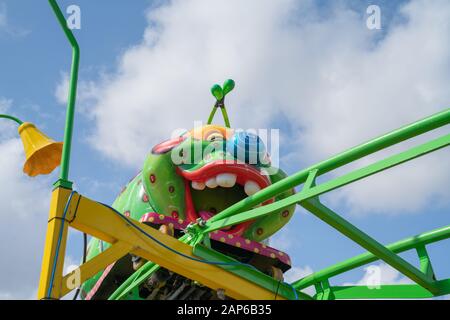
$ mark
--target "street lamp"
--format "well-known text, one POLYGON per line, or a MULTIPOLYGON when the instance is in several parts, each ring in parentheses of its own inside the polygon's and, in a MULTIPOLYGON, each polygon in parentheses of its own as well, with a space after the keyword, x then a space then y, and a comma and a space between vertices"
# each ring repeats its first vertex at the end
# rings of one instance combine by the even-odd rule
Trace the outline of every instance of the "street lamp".
POLYGON ((43 175, 49 174, 60 165, 63 146, 63 142, 56 142, 42 132, 33 124, 28 122, 24 122, 10 115, 0 114, 0 118, 8 119, 14 121, 19 125, 18 132, 21 138, 24 148, 26 159, 23 168, 24 173, 32 177, 42 174, 43 175))

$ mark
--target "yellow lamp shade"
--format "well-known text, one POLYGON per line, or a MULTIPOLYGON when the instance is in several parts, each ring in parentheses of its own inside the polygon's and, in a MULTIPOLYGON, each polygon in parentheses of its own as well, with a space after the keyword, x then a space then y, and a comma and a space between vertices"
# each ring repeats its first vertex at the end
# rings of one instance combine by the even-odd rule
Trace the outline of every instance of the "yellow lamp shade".
POLYGON ((32 177, 42 174, 49 174, 60 165, 63 145, 63 142, 56 142, 37 129, 35 125, 31 123, 23 123, 18 130, 23 143, 26 156, 26 160, 23 169, 24 173, 32 177))

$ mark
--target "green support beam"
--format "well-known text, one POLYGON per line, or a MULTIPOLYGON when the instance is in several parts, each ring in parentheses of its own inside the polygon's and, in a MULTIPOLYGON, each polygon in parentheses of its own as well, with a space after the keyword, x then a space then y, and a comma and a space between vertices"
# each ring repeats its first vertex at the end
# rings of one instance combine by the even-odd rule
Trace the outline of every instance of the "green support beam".
MULTIPOLYGON (((427 299, 435 297, 429 291, 416 284, 397 284, 395 285, 382 285, 373 288, 365 286, 335 286, 331 287, 335 299, 427 299)), ((437 281, 436 284, 442 294, 446 294, 450 293, 450 279, 437 281)))
POLYGON ((303 201, 302 206, 310 212, 367 250, 418 284, 435 294, 440 293, 433 279, 432 279, 405 260, 397 255, 368 235, 341 217, 333 211, 325 206, 315 199, 303 201))
POLYGON ((416 248, 419 257, 420 265, 420 269, 422 273, 426 274, 429 278, 434 279, 435 279, 435 276, 433 268, 431 263, 431 259, 430 259, 427 251, 425 245, 421 245, 416 248))
POLYGON ((382 150, 406 140, 446 125, 450 123, 450 107, 441 112, 391 132, 387 134, 355 147, 317 164, 298 172, 263 189, 251 196, 236 203, 208 220, 208 224, 236 215, 236 214, 252 208, 260 204, 281 193, 305 182, 309 172, 316 169, 319 170, 319 176, 376 152, 382 150))
MULTIPOLYGON (((370 252, 367 252, 316 272, 297 281, 292 284, 297 290, 302 290, 323 280, 328 279, 346 272, 379 260, 379 257, 370 252)), ((414 249, 417 247, 431 244, 450 238, 450 225, 437 229, 418 235, 402 240, 386 246, 387 249, 394 253, 399 253, 414 249)))
MULTIPOLYGON (((412 148, 408 150, 379 161, 375 163, 351 172, 345 175, 311 188, 305 189, 298 193, 273 203, 220 219, 213 220, 216 216, 207 221, 203 232, 207 233, 244 222, 249 220, 256 219, 289 206, 318 196, 380 172, 429 153, 450 145, 450 134, 412 148)), ((321 169, 312 169, 309 173, 314 172, 318 175, 321 169)), ((287 190, 280 190, 281 193, 287 190)), ((252 198, 250 197, 242 201, 252 198)))

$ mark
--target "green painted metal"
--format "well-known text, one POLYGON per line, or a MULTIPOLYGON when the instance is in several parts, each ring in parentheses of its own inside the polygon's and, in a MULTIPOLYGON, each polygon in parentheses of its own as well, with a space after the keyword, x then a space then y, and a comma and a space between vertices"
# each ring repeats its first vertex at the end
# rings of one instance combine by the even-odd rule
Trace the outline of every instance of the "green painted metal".
POLYGON ((425 246, 422 245, 415 248, 419 257, 420 264, 420 268, 421 272, 425 274, 426 276, 430 278, 435 279, 435 274, 432 266, 430 257, 429 256, 425 246))
MULTIPOLYGON (((286 198, 268 205, 253 209, 240 213, 236 213, 232 216, 223 218, 219 220, 212 221, 216 216, 207 221, 206 226, 203 232, 207 233, 233 225, 264 216, 293 204, 301 202, 323 194, 382 171, 393 167, 447 146, 450 144, 450 135, 447 135, 410 149, 401 153, 349 173, 317 186, 302 190, 302 192, 295 194, 286 198)), ((317 174, 321 171, 317 168, 310 171, 317 174)), ((251 196, 241 202, 251 201, 251 196)), ((285 189, 281 189, 279 193, 284 192, 285 189)), ((269 187, 260 191, 261 192, 269 188, 269 187)))
POLYGON ((24 122, 19 119, 13 116, 8 115, 4 114, 0 114, 0 118, 8 119, 13 121, 20 125, 24 122))
POLYGON ((361 298, 365 297, 390 298, 426 297, 442 295, 450 292, 446 280, 437 281, 425 245, 432 242, 440 241, 449 237, 449 226, 433 232, 402 241, 387 247, 378 242, 321 203, 318 197, 323 194, 440 149, 450 145, 450 134, 438 138, 346 174, 319 185, 314 184, 318 176, 393 145, 450 123, 450 108, 441 112, 356 147, 318 164, 310 167, 282 180, 235 204, 207 221, 203 229, 199 233, 207 234, 213 231, 234 225, 266 215, 292 204, 300 204, 309 211, 340 232, 369 251, 361 255, 300 280, 292 284, 298 291, 314 285, 317 292, 315 299, 322 300, 348 298, 361 298), (384 286, 375 293, 366 287, 334 287, 329 284, 329 277, 348 271, 365 264, 380 259, 384 261, 412 280, 417 284, 405 286, 384 286), (304 187, 301 192, 268 205, 253 209, 251 208, 288 189, 304 183, 304 187), (395 253, 416 248, 420 263, 420 270, 395 253))
MULTIPOLYGON (((297 290, 302 290, 321 281, 341 274, 346 272, 379 260, 379 257, 370 252, 366 252, 337 264, 316 272, 297 281, 292 284, 297 290)), ((386 246, 387 249, 394 253, 399 253, 414 249, 417 247, 424 246, 450 238, 450 225, 437 229, 418 235, 402 240, 386 246)))
POLYGON ((141 284, 146 280, 155 272, 160 269, 160 266, 154 263, 149 261, 140 269, 138 270, 123 283, 121 285, 107 300, 121 300, 128 296, 137 289, 138 289, 141 284))
MULTIPOLYGON (((435 297, 429 291, 418 285, 414 284, 400 284, 396 285, 380 285, 379 287, 357 286, 335 286, 331 287, 335 299, 425 299, 435 297)), ((439 288, 439 292, 445 292, 442 294, 446 294, 450 292, 450 279, 437 281, 435 285, 439 288)))
POLYGON ((68 100, 64 138, 64 142, 62 154, 60 177, 54 186, 56 187, 60 186, 72 189, 72 182, 68 181, 73 131, 73 126, 74 120, 77 89, 78 75, 80 56, 80 51, 79 46, 71 30, 68 28, 66 20, 57 3, 56 0, 49 0, 49 3, 53 10, 55 15, 69 42, 72 48, 72 61, 70 79, 68 100))
POLYGON ((233 79, 229 79, 224 82, 223 86, 216 84, 211 88, 211 94, 215 97, 216 101, 215 105, 214 105, 207 122, 207 124, 212 124, 213 119, 218 108, 222 109, 221 110, 225 125, 227 128, 231 128, 231 127, 227 111, 225 105, 225 99, 226 95, 230 93, 235 87, 235 83, 233 79))
POLYGON ((429 131, 439 128, 450 123, 450 107, 446 110, 391 132, 387 134, 348 150, 329 159, 300 171, 272 185, 237 203, 208 220, 207 227, 216 221, 233 216, 240 212, 250 209, 259 204, 281 193, 305 182, 310 172, 315 169, 319 169, 318 176, 319 176, 376 152, 429 131))
POLYGON ((231 128, 231 124, 230 123, 227 111, 225 106, 224 106, 220 108, 222 109, 221 110, 225 125, 227 128, 231 128))
POLYGON ((400 257, 347 221, 333 211, 322 204, 317 200, 308 200, 301 204, 306 209, 331 226, 349 238, 393 267, 412 280, 436 295, 439 292, 433 280, 405 260, 400 257))
MULTIPOLYGON (((334 212, 325 206, 319 200, 317 196, 300 202, 303 207, 340 232, 402 273, 431 292, 437 294, 438 290, 434 283, 434 280, 427 274, 425 274, 368 235, 334 212)), ((317 188, 314 183, 318 170, 311 172, 304 187, 306 192, 312 188, 317 188)), ((423 151, 423 146, 417 148, 423 151)), ((401 154, 393 157, 400 157, 401 154)), ((407 151, 406 154, 412 153, 407 151)), ((364 168, 363 172, 368 169, 364 168)), ((348 180, 344 180, 343 184, 348 180)), ((377 162, 374 166, 377 167, 377 162)), ((381 168, 384 166, 378 166, 381 168)))
POLYGON ((214 105, 213 107, 210 114, 208 119, 207 124, 212 124, 212 122, 214 118, 215 114, 217 110, 217 109, 214 105))
POLYGON ((398 298, 407 299, 431 298, 434 296, 429 291, 418 285, 410 284, 412 285, 382 285, 376 288, 372 288, 365 286, 335 286, 331 288, 335 299, 400 299, 398 298))

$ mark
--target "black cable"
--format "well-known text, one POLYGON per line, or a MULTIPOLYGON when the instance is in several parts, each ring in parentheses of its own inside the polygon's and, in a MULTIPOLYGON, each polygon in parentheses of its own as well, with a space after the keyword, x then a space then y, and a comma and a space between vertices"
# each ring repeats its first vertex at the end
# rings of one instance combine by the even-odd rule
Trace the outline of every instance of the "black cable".
MULTIPOLYGON (((84 264, 86 262, 87 258, 87 234, 85 233, 83 233, 83 258, 82 263, 84 264)), ((79 294, 81 290, 81 287, 78 287, 72 300, 77 300, 79 294)))
POLYGON ((283 281, 281 280, 279 280, 278 283, 275 296, 274 300, 277 300, 277 298, 281 282, 283 281))

